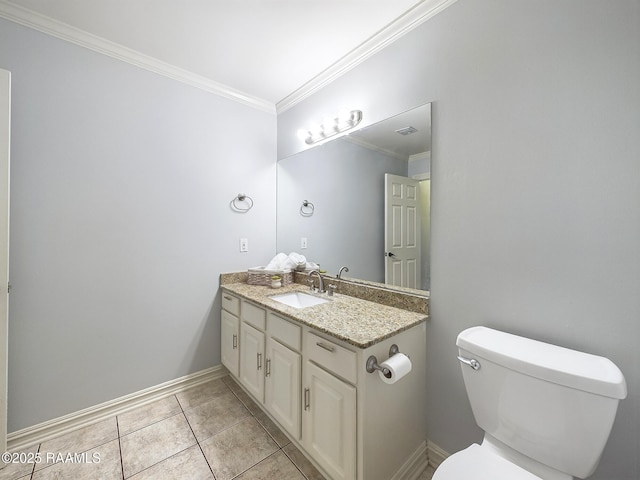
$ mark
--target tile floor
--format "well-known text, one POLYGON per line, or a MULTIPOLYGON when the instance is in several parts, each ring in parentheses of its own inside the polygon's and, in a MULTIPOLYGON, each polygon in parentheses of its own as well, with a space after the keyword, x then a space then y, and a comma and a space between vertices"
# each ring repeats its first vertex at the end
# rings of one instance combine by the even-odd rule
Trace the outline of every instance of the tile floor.
MULTIPOLYGON (((180 480, 262 480, 267 479, 290 480, 324 480, 324 478, 239 386, 229 376, 207 383, 22 450, 23 459, 39 455, 40 463, 14 463, 0 467, 0 480, 108 480, 112 479, 151 480, 175 479, 180 480)), ((428 469, 419 480, 430 480, 433 474, 432 469, 428 469)))

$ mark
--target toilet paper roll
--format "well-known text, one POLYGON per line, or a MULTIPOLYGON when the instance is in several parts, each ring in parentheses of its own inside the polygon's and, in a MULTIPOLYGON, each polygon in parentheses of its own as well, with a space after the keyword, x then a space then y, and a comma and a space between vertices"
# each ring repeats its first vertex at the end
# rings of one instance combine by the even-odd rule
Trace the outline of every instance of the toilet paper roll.
POLYGON ((406 375, 411 371, 412 365, 409 357, 402 353, 397 353, 385 361, 380 364, 380 367, 387 370, 387 372, 380 371, 378 372, 381 379, 388 384, 393 384, 395 383, 406 375))

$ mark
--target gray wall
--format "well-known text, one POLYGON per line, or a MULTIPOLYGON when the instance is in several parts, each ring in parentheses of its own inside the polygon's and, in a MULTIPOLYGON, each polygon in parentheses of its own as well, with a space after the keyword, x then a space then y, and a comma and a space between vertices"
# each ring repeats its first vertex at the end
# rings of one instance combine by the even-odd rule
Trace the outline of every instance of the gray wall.
POLYGON ((408 162, 363 147, 341 138, 278 161, 277 225, 277 248, 284 253, 295 251, 306 256, 309 261, 316 262, 331 275, 335 275, 342 265, 347 265, 350 270, 345 276, 384 283, 384 258, 381 254, 384 250, 384 173, 407 176, 408 162), (313 216, 305 217, 299 213, 304 199, 314 204, 313 216), (301 236, 308 239, 308 248, 304 251, 300 247, 301 236))
POLYGON ((218 274, 264 263, 275 252, 275 117, 0 19, 0 67, 12 71, 11 282, 9 333, 9 431, 14 431, 220 364, 218 274), (241 191, 253 197, 255 207, 247 214, 232 213, 228 202, 241 191), (239 254, 238 238, 249 237, 250 252, 239 254))
POLYGON ((456 356, 456 334, 469 326, 481 324, 609 357, 621 368, 628 382, 629 397, 621 403, 611 437, 594 480, 634 480, 639 478, 640 420, 640 118, 640 1, 632 0, 605 2, 598 0, 535 1, 509 0, 461 0, 278 118, 278 157, 285 157, 300 148, 294 133, 301 126, 343 106, 362 109, 366 124, 426 102, 433 101, 431 318, 428 327, 428 438, 451 453, 483 438, 470 412, 456 356))

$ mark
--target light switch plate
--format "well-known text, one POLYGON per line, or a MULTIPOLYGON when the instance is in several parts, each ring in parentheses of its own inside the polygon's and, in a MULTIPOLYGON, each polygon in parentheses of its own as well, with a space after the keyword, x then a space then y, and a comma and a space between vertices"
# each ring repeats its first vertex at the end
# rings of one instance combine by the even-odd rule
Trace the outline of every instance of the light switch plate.
POLYGON ((240 238, 240 252, 248 252, 249 249, 248 244, 248 238, 240 238))
POLYGON ((305 237, 301 237, 301 241, 300 248, 302 249, 306 249, 307 247, 307 238, 305 237))

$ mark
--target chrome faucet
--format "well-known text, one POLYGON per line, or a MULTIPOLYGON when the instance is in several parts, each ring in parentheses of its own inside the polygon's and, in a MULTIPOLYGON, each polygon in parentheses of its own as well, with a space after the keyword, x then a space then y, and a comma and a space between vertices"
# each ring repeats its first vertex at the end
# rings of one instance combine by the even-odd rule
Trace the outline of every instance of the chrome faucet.
POLYGON ((348 272, 349 272, 349 268, 346 266, 342 266, 339 271, 336 278, 341 279, 341 274, 342 276, 343 271, 348 272))
POLYGON ((317 292, 320 293, 325 293, 326 291, 324 288, 324 283, 321 275, 319 271, 318 270, 314 270, 309 273, 309 277, 311 278, 311 276, 315 274, 318 276, 319 282, 319 286, 317 292))

